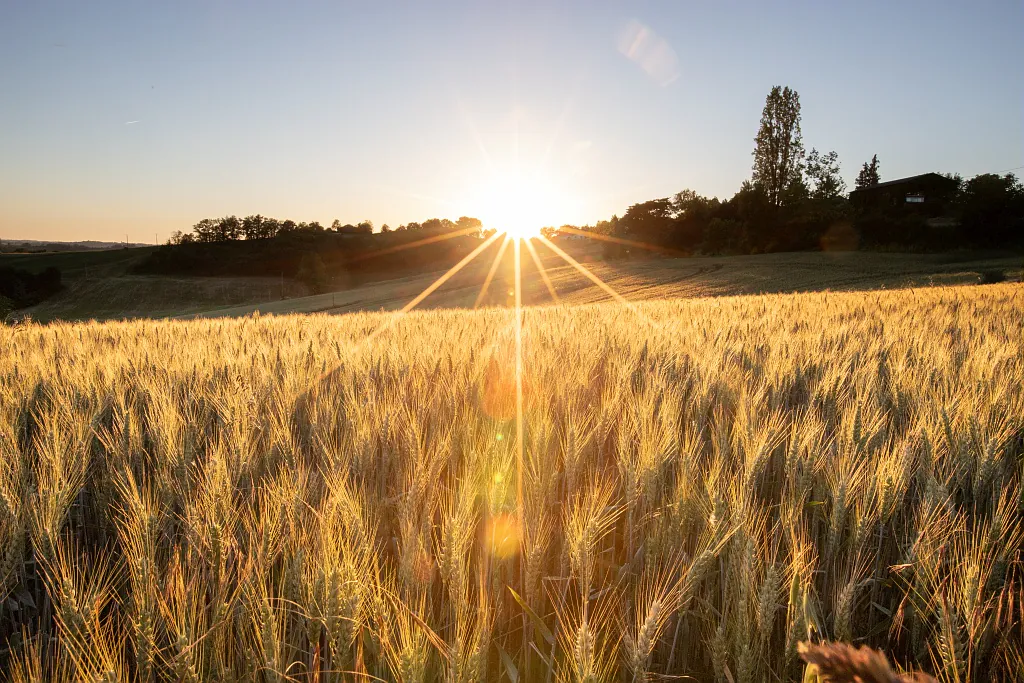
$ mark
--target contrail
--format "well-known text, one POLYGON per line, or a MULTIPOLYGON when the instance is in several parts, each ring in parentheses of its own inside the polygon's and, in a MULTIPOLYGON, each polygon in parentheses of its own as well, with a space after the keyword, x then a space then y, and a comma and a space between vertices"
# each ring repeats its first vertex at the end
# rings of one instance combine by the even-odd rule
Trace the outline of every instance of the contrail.
POLYGON ((129 125, 134 124, 140 122, 139 120, 131 120, 133 121, 128 121, 123 125, 129 125))

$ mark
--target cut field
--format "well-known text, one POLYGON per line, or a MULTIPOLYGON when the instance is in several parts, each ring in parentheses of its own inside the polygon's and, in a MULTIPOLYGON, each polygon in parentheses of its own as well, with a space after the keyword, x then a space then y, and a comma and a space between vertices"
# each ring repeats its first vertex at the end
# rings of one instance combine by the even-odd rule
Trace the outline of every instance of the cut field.
MULTIPOLYGON (((1020 280, 1024 264, 1021 255, 993 254, 920 255, 859 252, 770 254, 766 255, 699 258, 656 258, 605 262, 598 260, 600 249, 575 247, 571 252, 585 267, 627 300, 650 300, 784 292, 866 290, 977 284, 984 273, 997 273, 1000 277, 1020 280)), ((400 309, 445 273, 439 272, 376 283, 346 290, 279 301, 213 309, 200 313, 201 317, 228 317, 262 313, 280 314, 298 312, 346 312, 400 309)), ((420 308, 474 308, 496 254, 495 244, 421 303, 420 308)), ((541 244, 534 247, 560 303, 575 304, 609 301, 609 294, 541 244)), ((514 304, 514 251, 508 248, 480 305, 506 307, 514 304)), ((555 303, 528 250, 524 248, 521 255, 524 306, 555 303)))
MULTIPOLYGON (((839 640, 882 647, 900 666, 924 668, 946 681, 1015 680, 1024 663, 1021 605, 1024 597, 1024 285, 1000 284, 889 291, 771 295, 524 309, 521 327, 510 309, 244 317, 232 319, 33 325, 0 328, 0 621, 0 669, 12 680, 344 681, 641 681, 689 676, 698 681, 802 680, 797 641, 839 640)), ((751 258, 745 288, 766 288, 751 258)), ((793 261, 792 282, 811 280, 820 260, 802 275, 793 261)))
MULTIPOLYGON (((152 248, 103 251, 30 255, 1 255, 0 264, 37 271, 53 265, 61 270, 66 289, 54 297, 17 313, 31 315, 36 321, 248 315, 256 311, 273 314, 328 311, 339 313, 400 309, 443 274, 444 268, 430 273, 381 280, 310 297, 306 286, 289 278, 156 276, 134 274, 132 270, 152 248)), ((984 273, 1020 280, 1024 259, 1020 254, 989 253, 926 255, 856 252, 774 254, 754 256, 699 258, 659 258, 601 262, 601 244, 562 240, 562 246, 626 298, 641 300, 781 292, 919 287, 978 283, 984 273)), ((420 308, 473 308, 499 246, 493 245, 424 301, 420 308)), ((561 302, 573 304, 606 301, 609 295, 537 241, 535 250, 561 302)), ((513 300, 513 248, 506 251, 481 306, 509 306, 513 300)), ((526 305, 547 305, 553 301, 528 249, 522 249, 523 300, 526 305)))

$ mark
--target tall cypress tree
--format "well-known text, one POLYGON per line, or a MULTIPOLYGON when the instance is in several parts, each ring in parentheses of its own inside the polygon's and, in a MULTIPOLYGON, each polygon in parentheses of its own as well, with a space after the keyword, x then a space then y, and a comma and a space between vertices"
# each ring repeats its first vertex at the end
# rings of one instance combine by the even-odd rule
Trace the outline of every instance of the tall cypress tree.
POLYGON ((758 133, 755 139, 754 159, 752 180, 765 194, 773 206, 781 205, 785 190, 793 183, 800 180, 804 153, 800 123, 801 119, 799 96, 797 92, 789 87, 775 86, 767 96, 758 133))

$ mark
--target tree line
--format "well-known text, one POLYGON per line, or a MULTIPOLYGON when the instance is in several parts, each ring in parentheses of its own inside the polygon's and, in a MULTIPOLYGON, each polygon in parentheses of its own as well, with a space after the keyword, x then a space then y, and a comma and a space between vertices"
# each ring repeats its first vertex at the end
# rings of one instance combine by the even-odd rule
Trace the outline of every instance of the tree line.
POLYGON ((462 217, 455 221, 435 218, 403 225, 396 229, 384 226, 376 233, 370 220, 354 226, 341 225, 338 220, 328 229, 314 223, 297 223, 264 218, 228 216, 220 219, 205 219, 196 224, 191 233, 175 234, 167 244, 151 252, 133 268, 135 273, 187 276, 232 276, 287 277, 304 283, 315 293, 447 266, 457 261, 478 246, 480 238, 488 233, 478 218, 462 217), (445 237, 440 240, 429 240, 433 236, 445 237))
MULTIPOLYGON (((550 237, 579 231, 616 238, 605 246, 605 258, 633 257, 646 249, 677 254, 745 254, 784 251, 873 249, 935 250, 964 247, 1002 248, 1024 244, 1024 188, 1013 174, 982 174, 968 180, 948 174, 926 204, 874 201, 883 180, 878 154, 862 164, 851 194, 844 181, 836 151, 805 150, 799 94, 791 87, 774 86, 768 94, 754 141, 751 175, 731 198, 706 197, 690 189, 630 206, 623 215, 582 226, 547 227, 541 231, 550 237)), ((253 215, 241 218, 232 215, 198 221, 189 233, 175 232, 168 245, 147 257, 136 271, 165 274, 286 276, 303 280, 315 291, 338 285, 440 267, 465 255, 489 232, 477 217, 433 218, 392 228, 385 224, 378 232, 370 219, 353 225, 334 220, 331 226, 253 215), (412 249, 393 249, 419 241, 426 235, 444 235, 451 238, 412 249)))
MULTIPOLYGON (((175 231, 167 242, 172 245, 270 239, 288 235, 313 235, 327 233, 347 235, 367 235, 375 233, 373 221, 365 220, 357 224, 343 224, 336 218, 328 229, 316 221, 308 222, 296 222, 289 219, 281 220, 256 214, 242 218, 232 215, 216 218, 206 218, 196 223, 190 232, 175 231)), ((420 222, 411 222, 392 229, 387 223, 381 226, 380 233, 401 232, 425 232, 434 233, 459 232, 464 235, 481 236, 485 230, 479 218, 463 216, 455 221, 445 218, 433 218, 420 222)))
MULTIPOLYGON (((545 234, 569 233, 577 230, 606 235, 683 253, 743 254, 779 251, 868 248, 943 249, 958 247, 1006 247, 1024 243, 1024 187, 1014 175, 982 174, 965 181, 960 175, 944 174, 949 182, 925 207, 858 200, 856 192, 848 195, 836 151, 805 150, 801 129, 801 107, 798 93, 793 88, 777 86, 768 94, 754 144, 752 174, 730 199, 710 198, 688 189, 671 196, 634 204, 622 215, 590 225, 544 228, 545 234)), ((855 190, 870 188, 882 182, 880 161, 877 154, 863 164, 855 181, 855 190)), ((620 242, 607 245, 607 256, 623 256, 639 251, 620 242)))

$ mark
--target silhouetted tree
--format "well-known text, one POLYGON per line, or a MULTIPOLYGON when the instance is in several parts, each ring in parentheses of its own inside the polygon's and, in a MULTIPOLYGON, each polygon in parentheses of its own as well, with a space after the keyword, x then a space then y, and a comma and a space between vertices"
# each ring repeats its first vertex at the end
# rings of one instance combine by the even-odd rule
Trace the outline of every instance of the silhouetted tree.
POLYGON ((483 228, 482 222, 477 218, 465 216, 461 216, 455 223, 455 228, 460 231, 466 231, 467 235, 479 236, 483 228))
POLYGON ((781 206, 793 209, 797 209, 810 198, 811 192, 805 181, 802 172, 801 175, 790 182, 784 189, 780 201, 781 206))
POLYGON ((672 200, 668 198, 662 198, 631 205, 618 223, 618 234, 653 245, 665 244, 669 240, 673 218, 673 207, 672 200))
POLYGON ((241 222, 236 215, 222 217, 217 223, 216 230, 216 241, 227 241, 239 239, 242 233, 242 229, 241 222))
POLYGON ((837 198, 845 193, 846 185, 840 175, 840 167, 837 153, 832 151, 822 155, 813 147, 806 160, 806 173, 812 184, 810 195, 815 198, 829 200, 837 198))
POLYGON ((598 234, 609 235, 615 234, 618 229, 618 224, 620 220, 617 215, 614 215, 608 220, 597 221, 591 229, 589 230, 598 234))
POLYGON ((788 87, 774 86, 767 96, 758 133, 755 139, 754 160, 752 181, 761 187, 772 205, 781 206, 786 188, 801 177, 804 152, 802 143, 800 105, 798 92, 788 87))
POLYGON ((202 219, 193 226, 193 232, 197 242, 206 243, 218 241, 218 221, 211 219, 202 219))
POLYGON ((269 220, 259 215, 251 215, 242 219, 241 226, 242 233, 247 240, 260 239, 266 239, 274 236, 270 229, 271 226, 269 220))
POLYGON ((673 220, 669 244, 676 249, 691 251, 696 250, 704 239, 705 233, 710 223, 720 206, 718 198, 708 198, 700 195, 693 190, 687 189, 676 194, 671 201, 673 220))
MULTIPOLYGON (((450 232, 455 228, 455 224, 450 220, 446 218, 440 219, 436 218, 432 218, 425 221, 420 225, 420 229, 425 232, 438 233, 450 232)), ((410 224, 410 229, 412 229, 412 224, 410 224)))
POLYGON ((981 174, 965 182, 957 201, 960 215, 960 228, 963 241, 976 243, 984 246, 999 247, 1024 243, 1024 187, 1013 173, 1002 176, 995 174, 981 174))
POLYGON ((746 228, 743 222, 733 218, 716 217, 711 219, 704 232, 702 244, 702 250, 706 253, 714 254, 723 253, 746 253, 749 248, 746 228))
POLYGON ((392 230, 389 225, 385 223, 385 224, 382 225, 381 229, 381 233, 386 234, 392 232, 392 230))
POLYGON ((879 184, 880 180, 879 166, 880 166, 877 154, 875 154, 870 161, 863 164, 855 182, 855 187, 859 189, 879 184))

